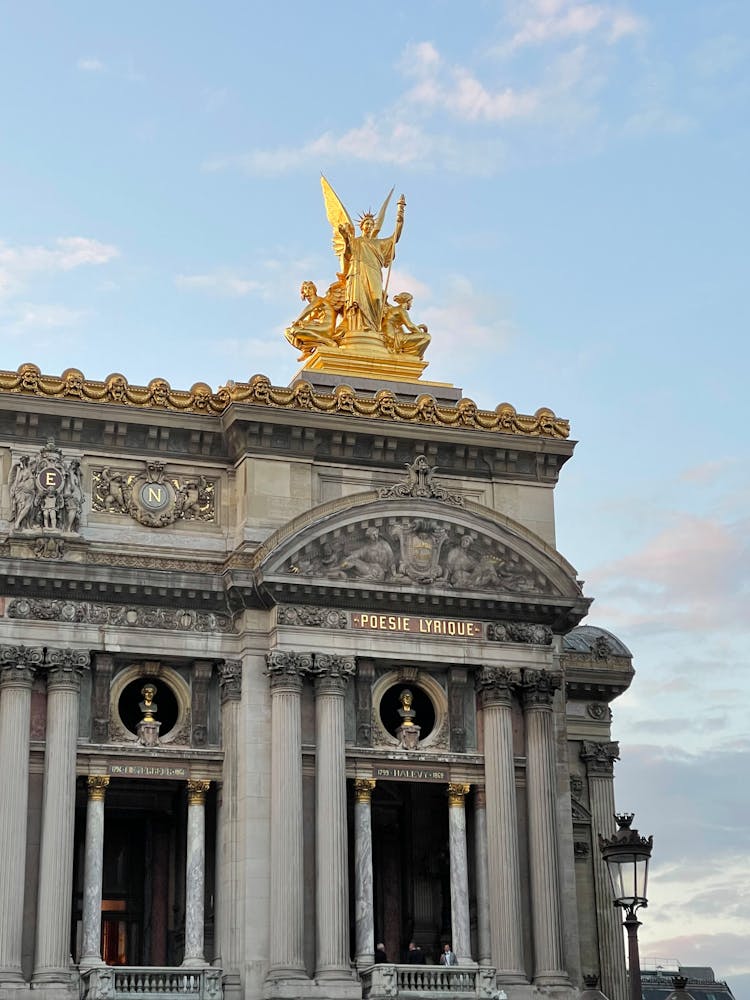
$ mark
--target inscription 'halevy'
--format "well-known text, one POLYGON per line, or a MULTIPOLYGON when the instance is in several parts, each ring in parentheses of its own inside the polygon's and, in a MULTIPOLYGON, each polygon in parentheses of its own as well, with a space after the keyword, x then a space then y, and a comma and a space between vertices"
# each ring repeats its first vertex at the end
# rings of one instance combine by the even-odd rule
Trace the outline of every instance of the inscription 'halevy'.
POLYGON ((353 613, 351 617, 352 627, 377 631, 415 633, 432 636, 479 639, 483 639, 483 627, 482 622, 453 619, 367 613, 353 613))
POLYGON ((448 782, 448 770, 443 768, 424 768, 400 766, 384 766, 376 765, 373 769, 373 775, 376 780, 396 780, 419 781, 448 782))

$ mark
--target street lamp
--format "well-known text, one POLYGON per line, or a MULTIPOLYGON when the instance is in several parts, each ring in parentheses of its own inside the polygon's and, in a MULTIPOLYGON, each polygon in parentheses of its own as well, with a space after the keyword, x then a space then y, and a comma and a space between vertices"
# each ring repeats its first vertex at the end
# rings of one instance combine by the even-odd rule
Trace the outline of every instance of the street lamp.
POLYGON ((627 930, 628 943, 630 993, 631 1000, 643 1000, 637 932, 641 922, 637 919, 636 911, 647 906, 646 892, 648 869, 653 843, 653 837, 641 837, 636 829, 630 829, 635 814, 614 814, 618 825, 616 833, 610 838, 599 837, 600 850, 609 874, 614 905, 623 909, 626 914, 623 924, 627 930))

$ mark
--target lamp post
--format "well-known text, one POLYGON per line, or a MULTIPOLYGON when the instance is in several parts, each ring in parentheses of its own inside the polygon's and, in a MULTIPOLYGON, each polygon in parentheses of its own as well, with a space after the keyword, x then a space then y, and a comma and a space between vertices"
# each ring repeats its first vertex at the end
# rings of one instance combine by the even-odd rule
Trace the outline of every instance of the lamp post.
POLYGON ((616 833, 610 838, 599 837, 600 850, 608 871, 611 884, 614 906, 622 908, 626 915, 623 922, 628 934, 629 975, 631 1000, 642 1000, 642 988, 637 931, 641 924, 636 915, 636 911, 647 906, 646 892, 648 869, 653 843, 653 837, 641 837, 636 829, 630 829, 635 814, 614 814, 618 825, 616 833))

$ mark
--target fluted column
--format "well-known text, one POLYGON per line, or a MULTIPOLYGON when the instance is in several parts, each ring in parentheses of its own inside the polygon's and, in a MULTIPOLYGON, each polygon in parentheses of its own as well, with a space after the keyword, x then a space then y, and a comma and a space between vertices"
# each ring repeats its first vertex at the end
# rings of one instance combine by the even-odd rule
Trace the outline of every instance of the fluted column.
POLYGON ((557 821, 556 756, 553 713, 552 709, 555 691, 561 686, 561 677, 547 671, 527 669, 523 671, 522 691, 526 726, 528 818, 529 822, 529 856, 532 920, 534 947, 534 984, 542 986, 567 984, 569 980, 565 968, 563 942, 558 853, 557 821))
POLYGON ((60 649, 47 649, 47 715, 37 916, 36 950, 33 983, 39 986, 68 986, 71 978, 71 962, 70 941, 74 841, 76 758, 80 680, 82 670, 88 666, 89 654, 78 650, 60 649))
POLYGON ((43 648, 3 646, 0 650, 0 769, 4 783, 4 799, 0 815, 0 985, 22 983, 22 947, 29 766, 29 737, 31 692, 35 671, 43 661, 43 648))
MULTIPOLYGON (((612 1000, 626 1000, 628 994, 621 914, 612 904, 611 888, 606 867, 596 846, 593 852, 593 865, 597 923, 599 931, 600 975, 601 990, 612 1000)), ((613 782, 615 760, 619 759, 619 744, 614 741, 605 742, 583 741, 579 755, 586 765, 592 828, 592 841, 596 845, 598 834, 609 838, 615 831, 614 815, 615 809, 613 782)))
POLYGON ((511 706, 514 694, 520 679, 517 673, 504 668, 485 668, 478 673, 476 680, 482 698, 484 725, 484 744, 490 915, 491 964, 496 968, 498 983, 527 983, 523 954, 519 851, 511 706))
POLYGON ((372 793, 376 783, 373 779, 355 779, 354 784, 355 796, 354 819, 355 883, 355 958, 358 966, 365 967, 374 963, 374 943, 373 877, 371 805, 372 793))
POLYGON ((85 838, 84 879, 82 917, 82 946, 81 967, 102 965, 101 946, 101 909, 103 885, 104 802, 106 790, 109 784, 109 777, 102 775, 90 775, 87 780, 88 793, 85 838))
POLYGON ((267 655, 267 668, 271 689, 271 860, 270 883, 270 958, 269 979, 305 978, 304 948, 303 820, 301 740, 301 695, 303 679, 313 664, 309 655, 273 651, 267 655))
POLYGON ((183 966, 193 967, 206 965, 204 950, 205 898, 205 799, 211 781, 190 779, 187 783, 188 803, 187 818, 185 918, 185 946, 183 966))
POLYGON ((480 965, 491 966, 489 900, 489 887, 487 841, 486 796, 484 787, 477 787, 474 794, 474 842, 476 885, 478 961, 480 965))
POLYGON ((465 797, 470 789, 469 784, 448 784, 449 820, 449 846, 452 948, 460 964, 472 962, 470 928, 467 845, 466 838, 465 797))
POLYGON ((242 923, 238 902, 239 878, 239 818, 238 814, 239 792, 239 780, 238 776, 241 705, 242 663, 238 660, 226 660, 218 666, 221 703, 222 746, 224 755, 220 795, 217 802, 216 913, 215 953, 223 971, 225 983, 229 977, 238 984, 241 949, 240 938, 242 923))
POLYGON ((348 897, 347 822, 345 763, 344 696, 347 681, 355 672, 354 658, 330 655, 316 655, 314 659, 316 724, 316 979, 350 979, 348 897))

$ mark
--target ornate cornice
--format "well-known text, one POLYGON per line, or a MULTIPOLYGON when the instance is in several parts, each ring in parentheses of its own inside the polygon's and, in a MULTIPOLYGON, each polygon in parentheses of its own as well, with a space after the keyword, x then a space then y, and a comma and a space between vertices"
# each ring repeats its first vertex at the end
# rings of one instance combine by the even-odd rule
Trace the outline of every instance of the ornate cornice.
POLYGON ((191 609, 180 609, 127 604, 123 605, 53 599, 17 598, 9 602, 7 612, 9 618, 25 620, 59 621, 66 623, 87 623, 102 625, 184 631, 228 633, 234 631, 232 616, 219 612, 204 612, 191 609))
POLYGON ((348 627, 348 618, 346 612, 339 609, 319 607, 310 605, 303 606, 287 605, 279 605, 277 613, 277 624, 312 627, 323 627, 329 629, 343 629, 348 627))
POLYGON ((583 740, 581 745, 580 757, 586 764, 588 774, 611 777, 614 771, 614 762, 620 758, 618 741, 600 742, 583 740))
POLYGON ((522 682, 521 687, 524 709, 545 708, 551 708, 555 693, 562 685, 562 678, 558 675, 545 670, 526 669, 522 670, 522 682))
POLYGON ((524 643, 549 646, 552 642, 553 632, 549 626, 530 623, 510 622, 489 623, 487 630, 487 639, 491 641, 524 643))
POLYGON ((225 660, 218 665, 220 695, 222 704, 231 701, 239 701, 241 697, 242 675, 242 664, 241 660, 225 660))
POLYGON ((471 429, 509 434, 566 439, 570 433, 569 421, 557 417, 552 410, 542 407, 533 415, 521 415, 508 403, 499 404, 494 410, 480 410, 470 398, 461 399, 456 406, 441 405, 430 395, 421 395, 413 402, 400 401, 392 390, 382 389, 373 396, 359 396, 347 385, 338 386, 330 393, 315 391, 308 382, 298 381, 293 387, 276 387, 263 375, 254 375, 248 383, 229 383, 214 392, 206 383, 196 383, 189 391, 175 390, 162 378, 151 379, 147 387, 132 385, 117 372, 103 381, 88 380, 78 369, 66 369, 61 376, 44 375, 36 365, 25 363, 16 372, 0 371, 0 392, 90 403, 107 404, 208 415, 221 415, 232 403, 323 413, 338 413, 356 417, 471 429))
POLYGON ((520 683, 520 676, 518 672, 504 667, 492 667, 479 670, 475 676, 475 686, 481 698, 484 707, 494 706, 511 707, 513 695, 520 683))

